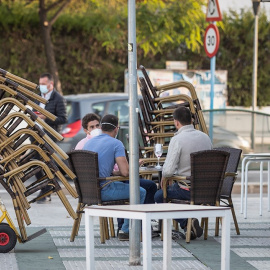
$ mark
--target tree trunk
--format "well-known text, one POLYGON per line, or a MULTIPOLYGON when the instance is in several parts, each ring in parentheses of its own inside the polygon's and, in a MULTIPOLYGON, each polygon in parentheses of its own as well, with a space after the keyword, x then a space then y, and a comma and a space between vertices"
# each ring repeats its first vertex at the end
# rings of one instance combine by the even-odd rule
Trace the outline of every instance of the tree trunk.
POLYGON ((51 26, 47 19, 47 13, 45 7, 45 2, 44 0, 40 0, 40 8, 39 13, 41 30, 42 36, 45 52, 47 63, 47 68, 54 78, 54 84, 57 91, 62 95, 63 95, 61 85, 61 81, 60 81, 56 62, 55 57, 53 45, 51 38, 51 26))

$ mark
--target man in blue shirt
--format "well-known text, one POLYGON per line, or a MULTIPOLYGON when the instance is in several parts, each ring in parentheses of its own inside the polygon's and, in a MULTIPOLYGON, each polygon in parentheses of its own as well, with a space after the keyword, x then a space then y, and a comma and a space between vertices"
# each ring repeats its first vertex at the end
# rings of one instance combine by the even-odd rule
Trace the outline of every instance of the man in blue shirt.
MULTIPOLYGON (((108 177, 112 175, 116 175, 128 177, 129 173, 129 165, 127 160, 123 143, 119 140, 115 138, 117 136, 119 128, 118 123, 118 118, 113 115, 105 115, 101 121, 101 126, 102 134, 87 141, 83 148, 83 149, 98 153, 99 171, 99 177, 108 177), (115 163, 118 165, 119 171, 112 171, 115 163)), ((114 182, 107 185, 101 189, 101 197, 102 201, 129 199, 129 183, 120 182, 114 182)), ((157 189, 157 187, 155 183, 149 180, 140 179, 140 203, 154 203, 154 195, 157 189)), ((129 240, 129 220, 125 219, 118 236, 121 241, 129 240)), ((101 187, 105 181, 101 183, 101 187)))

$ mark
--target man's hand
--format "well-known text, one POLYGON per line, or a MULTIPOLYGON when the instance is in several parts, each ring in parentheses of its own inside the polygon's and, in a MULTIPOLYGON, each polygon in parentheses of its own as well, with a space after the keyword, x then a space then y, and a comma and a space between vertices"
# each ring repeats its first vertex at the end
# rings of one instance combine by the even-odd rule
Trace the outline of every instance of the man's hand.
POLYGON ((113 171, 112 174, 114 176, 121 176, 121 174, 119 170, 117 171, 113 171))
MULTIPOLYGON (((163 189, 164 181, 164 177, 162 177, 160 184, 161 185, 161 189, 163 189)), ((169 180, 168 182, 167 180, 168 185, 172 185, 173 184, 173 180, 169 180)))
POLYGON ((143 159, 139 159, 139 166, 142 166, 144 164, 144 160, 143 159))

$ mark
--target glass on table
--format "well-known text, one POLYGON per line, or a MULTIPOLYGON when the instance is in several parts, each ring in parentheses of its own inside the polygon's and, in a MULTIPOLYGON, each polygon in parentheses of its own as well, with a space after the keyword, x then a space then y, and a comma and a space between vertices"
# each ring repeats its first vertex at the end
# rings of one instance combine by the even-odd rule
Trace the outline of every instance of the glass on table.
POLYGON ((158 144, 160 143, 154 145, 154 151, 156 156, 158 160, 158 163, 156 167, 154 168, 160 169, 161 167, 159 163, 160 157, 162 156, 163 152, 163 144, 158 144))

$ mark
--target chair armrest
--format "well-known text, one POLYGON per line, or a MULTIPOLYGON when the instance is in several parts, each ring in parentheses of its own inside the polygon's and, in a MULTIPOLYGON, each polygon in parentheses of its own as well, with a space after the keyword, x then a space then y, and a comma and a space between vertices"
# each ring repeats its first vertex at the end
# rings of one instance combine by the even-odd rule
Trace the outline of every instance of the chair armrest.
POLYGON ((101 189, 103 188, 109 184, 116 181, 125 181, 129 180, 129 177, 117 176, 110 176, 112 177, 100 178, 98 179, 99 183, 101 181, 107 181, 106 183, 102 185, 101 189))
POLYGON ((163 180, 163 187, 166 187, 164 188, 163 189, 163 198, 166 199, 167 197, 167 190, 168 182, 171 181, 176 181, 182 183, 184 185, 188 186, 188 184, 184 181, 186 180, 190 180, 190 176, 173 176, 169 177, 164 177, 163 180))
POLYGON ((236 177, 238 174, 234 172, 226 172, 225 175, 225 177, 229 177, 227 176, 232 177, 236 177))

